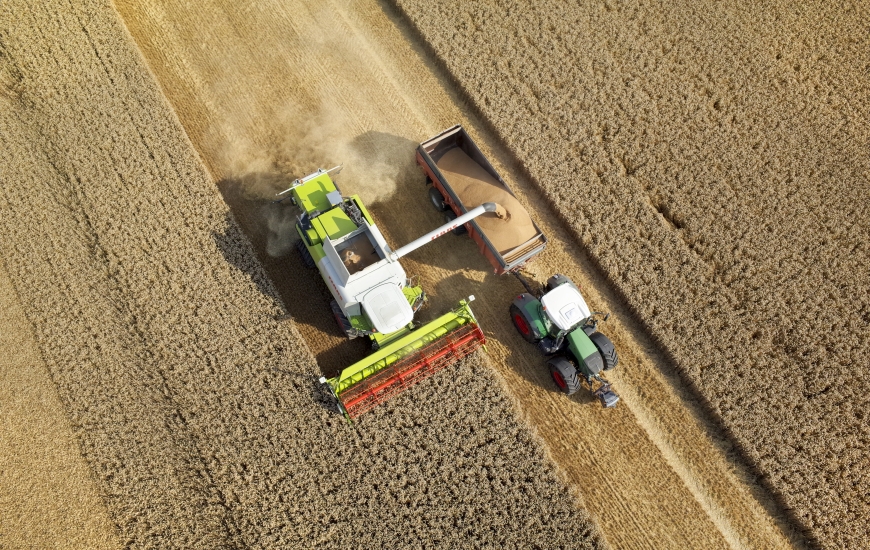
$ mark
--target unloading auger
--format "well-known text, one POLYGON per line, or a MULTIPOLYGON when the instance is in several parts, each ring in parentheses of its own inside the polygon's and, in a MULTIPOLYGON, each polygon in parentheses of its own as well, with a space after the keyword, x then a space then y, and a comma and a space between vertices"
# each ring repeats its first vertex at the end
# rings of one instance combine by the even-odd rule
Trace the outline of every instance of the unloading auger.
POLYGON ((290 188, 280 193, 301 209, 296 226, 300 239, 297 246, 306 265, 318 269, 332 296, 331 308, 339 326, 349 338, 364 337, 371 339, 375 353, 343 370, 336 378, 321 380, 338 400, 340 411, 350 418, 356 417, 410 385, 455 362, 485 344, 485 338, 470 308, 473 296, 461 301, 457 308, 420 327, 414 326, 414 315, 426 299, 423 289, 410 281, 398 260, 409 253, 484 214, 499 215, 496 203, 487 202, 435 229, 395 251, 391 250, 358 195, 343 197, 330 176, 341 168, 337 167, 330 170, 320 170, 294 181, 290 188))

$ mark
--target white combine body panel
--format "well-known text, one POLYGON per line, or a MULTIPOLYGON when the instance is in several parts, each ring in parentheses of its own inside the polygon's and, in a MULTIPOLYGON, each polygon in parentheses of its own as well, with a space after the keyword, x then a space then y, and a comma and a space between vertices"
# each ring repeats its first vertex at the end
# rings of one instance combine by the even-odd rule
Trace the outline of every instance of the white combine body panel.
POLYGON ((362 308, 378 332, 387 334, 400 330, 413 321, 414 312, 401 290, 407 283, 407 276, 398 259, 485 212, 497 211, 494 203, 487 203, 426 234, 396 251, 391 250, 377 227, 363 220, 363 226, 337 240, 323 239, 324 256, 317 265, 333 296, 346 316, 350 318, 360 315, 362 308))
POLYGON ((377 227, 364 222, 363 227, 335 241, 328 239, 324 240, 323 247, 325 255, 318 263, 318 267, 327 282, 331 293, 347 316, 358 316, 362 306, 377 331, 386 334, 402 329, 413 320, 413 311, 401 290, 407 282, 407 275, 400 264, 387 259, 390 249, 377 227), (350 261, 356 258, 347 253, 352 248, 364 248, 357 245, 359 241, 370 246, 364 247, 377 255, 367 263, 365 259, 354 263, 350 261))

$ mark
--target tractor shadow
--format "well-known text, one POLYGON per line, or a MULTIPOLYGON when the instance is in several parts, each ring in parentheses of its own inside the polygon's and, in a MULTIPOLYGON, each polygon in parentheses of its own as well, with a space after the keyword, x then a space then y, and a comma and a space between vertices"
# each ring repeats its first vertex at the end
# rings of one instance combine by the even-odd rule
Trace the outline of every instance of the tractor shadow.
POLYGON ((550 374, 547 364, 548 357, 539 352, 536 346, 524 340, 517 331, 510 318, 509 309, 512 299, 525 290, 517 279, 510 275, 497 275, 489 273, 481 280, 472 279, 463 273, 456 273, 435 284, 436 295, 430 307, 441 313, 455 306, 459 300, 473 293, 475 300, 470 306, 487 338, 490 360, 496 370, 509 369, 528 382, 580 405, 599 406, 598 401, 585 386, 572 396, 565 396, 557 387, 550 374))

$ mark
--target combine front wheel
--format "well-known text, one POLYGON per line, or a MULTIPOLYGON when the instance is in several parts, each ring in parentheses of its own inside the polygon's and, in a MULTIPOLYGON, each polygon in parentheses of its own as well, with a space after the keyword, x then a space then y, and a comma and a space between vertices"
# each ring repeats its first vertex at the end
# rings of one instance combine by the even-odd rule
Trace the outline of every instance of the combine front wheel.
POLYGON ((577 392, 581 386, 576 367, 564 357, 556 357, 548 361, 548 366, 555 382, 561 391, 567 395, 571 395, 577 392))
POLYGON ((312 256, 310 252, 303 241, 299 240, 300 241, 296 241, 296 246, 304 265, 308 268, 313 269, 316 265, 312 256))

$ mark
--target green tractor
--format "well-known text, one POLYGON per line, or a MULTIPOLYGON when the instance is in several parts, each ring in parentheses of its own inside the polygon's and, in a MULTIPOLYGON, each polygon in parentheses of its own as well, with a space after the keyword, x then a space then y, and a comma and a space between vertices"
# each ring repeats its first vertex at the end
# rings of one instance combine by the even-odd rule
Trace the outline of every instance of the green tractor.
POLYGON ((511 318, 520 335, 528 342, 536 344, 539 350, 549 358, 547 362, 553 379, 561 391, 568 395, 576 393, 584 383, 605 408, 614 407, 620 398, 612 389, 610 383, 603 377, 603 372, 613 369, 618 364, 618 357, 613 343, 603 334, 597 331, 598 323, 609 319, 609 314, 591 312, 577 286, 566 276, 559 274, 554 275, 547 280, 544 291, 535 291, 525 278, 515 273, 528 291, 516 297, 510 307, 511 318))

